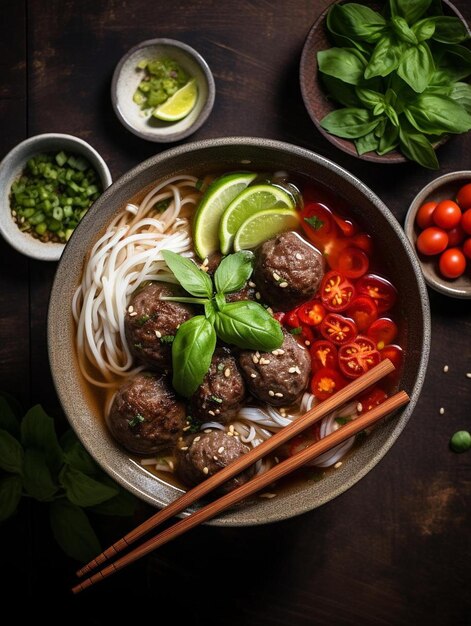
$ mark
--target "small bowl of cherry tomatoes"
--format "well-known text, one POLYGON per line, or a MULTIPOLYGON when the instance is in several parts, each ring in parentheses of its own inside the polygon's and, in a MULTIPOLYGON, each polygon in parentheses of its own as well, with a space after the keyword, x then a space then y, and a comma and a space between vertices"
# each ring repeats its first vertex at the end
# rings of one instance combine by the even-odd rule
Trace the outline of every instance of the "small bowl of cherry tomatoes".
POLYGON ((430 287, 443 294, 457 298, 471 298, 471 170, 466 170, 443 175, 425 186, 413 200, 406 216, 404 227, 407 236, 414 246, 419 258, 425 280, 430 287))

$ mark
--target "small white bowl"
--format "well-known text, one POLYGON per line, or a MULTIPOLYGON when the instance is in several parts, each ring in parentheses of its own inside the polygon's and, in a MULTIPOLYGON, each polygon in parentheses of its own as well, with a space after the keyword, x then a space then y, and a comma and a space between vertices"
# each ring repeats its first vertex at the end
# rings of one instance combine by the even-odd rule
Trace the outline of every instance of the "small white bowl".
POLYGON ((112 103, 117 116, 126 128, 136 135, 149 141, 169 143, 185 138, 196 131, 207 119, 213 107, 215 96, 215 85, 213 76, 207 63, 198 52, 186 44, 176 40, 163 38, 159 38, 145 41, 135 46, 122 57, 113 74, 111 90, 112 103), (185 118, 172 123, 161 121, 155 118, 143 116, 140 108, 133 100, 133 96, 142 78, 142 72, 136 70, 140 61, 155 59, 161 57, 169 57, 176 61, 191 77, 195 78, 198 88, 198 98, 195 106, 185 118))
POLYGON ((467 299, 471 298, 471 278, 468 267, 466 272, 461 276, 455 279, 449 279, 441 275, 438 268, 439 255, 433 256, 422 255, 417 251, 416 240, 421 231, 415 222, 416 215, 420 207, 425 203, 431 201, 440 201, 446 199, 454 200, 459 189, 465 184, 471 182, 471 170, 465 170, 445 174, 435 179, 425 186, 416 196, 412 202, 405 218, 404 229, 417 254, 425 280, 430 287, 442 294, 456 298, 467 299))
POLYGON ((45 261, 58 261, 66 244, 50 242, 43 242, 29 234, 20 231, 12 216, 10 202, 10 195, 12 183, 20 176, 30 158, 42 153, 53 153, 62 150, 69 153, 82 156, 87 159, 98 175, 104 190, 111 185, 112 181, 110 172, 104 160, 95 149, 82 139, 71 135, 56 133, 48 133, 34 136, 21 142, 6 155, 0 163, 0 233, 7 242, 18 251, 32 258, 45 261))

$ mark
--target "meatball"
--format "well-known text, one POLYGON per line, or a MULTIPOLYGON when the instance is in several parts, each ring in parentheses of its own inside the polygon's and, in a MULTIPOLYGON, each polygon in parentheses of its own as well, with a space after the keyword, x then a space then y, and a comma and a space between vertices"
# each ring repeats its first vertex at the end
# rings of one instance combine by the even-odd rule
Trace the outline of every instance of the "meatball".
POLYGON ((210 368, 206 374, 202 383, 190 400, 190 414, 201 421, 218 421, 224 424, 235 415, 245 397, 245 385, 236 361, 228 348, 218 348, 213 356, 210 368))
POLYGON ((306 388, 308 383, 311 366, 311 361, 308 351, 296 341, 291 334, 284 332, 284 340, 281 347, 269 353, 262 353, 251 351, 242 351, 238 360, 249 391, 252 395, 265 402, 275 406, 289 405, 295 402, 306 388))
MULTIPOLYGON (((249 451, 249 447, 242 443, 237 436, 229 436, 226 432, 219 430, 213 430, 209 432, 202 432, 184 437, 179 443, 176 449, 176 475, 187 485, 194 486, 225 467, 249 451)), ((253 475, 255 470, 254 466, 250 466, 240 474, 230 479, 219 488, 221 492, 226 493, 247 482, 253 475)))
POLYGON ((109 427, 116 440, 131 452, 139 454, 152 454, 173 446, 181 435, 186 424, 186 413, 184 404, 176 398, 175 394, 166 376, 141 372, 125 383, 116 394, 111 407, 108 422, 109 427))
POLYGON ((176 285, 165 283, 150 283, 134 294, 129 304, 125 318, 125 332, 129 347, 133 355, 141 362, 152 368, 163 372, 171 370, 172 365, 171 340, 180 325, 192 317, 193 313, 190 306, 177 302, 160 300, 160 296, 173 296, 182 294, 181 289, 176 285))
POLYGON ((270 305, 274 310, 288 310, 308 300, 316 293, 324 273, 324 261, 322 253, 296 233, 291 231, 281 234, 265 242, 256 250, 254 272, 254 279, 263 301, 270 305))

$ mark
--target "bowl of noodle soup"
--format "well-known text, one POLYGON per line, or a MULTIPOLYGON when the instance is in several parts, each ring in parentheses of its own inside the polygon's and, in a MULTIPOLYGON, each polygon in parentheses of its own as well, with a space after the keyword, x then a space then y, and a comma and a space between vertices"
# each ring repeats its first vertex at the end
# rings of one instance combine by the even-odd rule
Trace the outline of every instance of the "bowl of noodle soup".
MULTIPOLYGON (((310 151, 288 144, 265 139, 236 137, 195 142, 169 150, 147 160, 125 174, 105 191, 83 219, 67 246, 59 264, 51 295, 48 319, 48 337, 50 364, 58 395, 69 421, 86 448, 111 477, 145 501, 157 507, 163 507, 176 498, 184 487, 173 476, 173 457, 168 454, 133 454, 118 444, 110 432, 106 419, 120 385, 146 368, 137 363, 126 338, 126 316, 133 315, 130 299, 142 283, 174 283, 175 279, 162 257, 162 249, 193 258, 192 218, 201 196, 200 188, 206 178, 233 171, 271 172, 298 182, 309 181, 326 189, 347 203, 352 217, 366 227, 380 258, 381 266, 398 291, 394 310, 399 330, 398 342, 404 349, 405 357, 399 378, 391 387, 404 389, 411 397, 409 405, 377 427, 361 442, 350 440, 315 460, 316 464, 268 492, 241 503, 209 523, 233 526, 258 524, 282 520, 315 508, 343 493, 374 467, 394 443, 406 425, 419 396, 427 366, 430 332, 430 316, 426 289, 416 257, 398 222, 376 195, 355 177, 334 163, 310 151)), ((211 420, 198 426, 203 432, 220 429, 236 434, 247 447, 255 446, 310 408, 317 400, 308 388, 295 407, 279 407, 247 402, 227 426, 211 420)), ((356 402, 323 419, 315 437, 324 437, 357 412, 356 402)), ((265 471, 276 458, 257 464, 255 471, 265 471)))

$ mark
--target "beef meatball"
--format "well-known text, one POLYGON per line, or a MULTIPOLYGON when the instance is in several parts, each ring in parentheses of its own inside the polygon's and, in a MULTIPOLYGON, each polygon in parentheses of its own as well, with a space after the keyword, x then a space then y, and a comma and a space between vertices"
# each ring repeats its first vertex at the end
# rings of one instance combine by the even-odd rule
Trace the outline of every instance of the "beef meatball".
MULTIPOLYGON (((242 443, 237 436, 229 436, 226 432, 219 430, 213 430, 209 432, 202 432, 184 437, 179 443, 176 449, 176 475, 187 485, 194 486, 225 467, 249 451, 249 447, 242 443)), ((251 466, 219 487, 220 492, 226 493, 247 482, 254 474, 254 466, 251 466)))
POLYGON ((296 341, 291 334, 284 332, 284 341, 280 348, 268 353, 263 353, 251 351, 241 351, 239 358, 239 363, 249 391, 252 395, 269 404, 276 406, 288 405, 294 403, 306 388, 308 383, 311 366, 311 361, 308 351, 296 341))
POLYGON ((202 383, 190 400, 190 413, 200 421, 205 422, 214 420, 225 423, 235 415, 245 397, 245 385, 236 361, 228 348, 218 348, 213 356, 210 368, 206 374, 202 383))
POLYGON ((152 454, 173 446, 181 435, 186 424, 186 413, 184 404, 176 398, 175 394, 166 376, 145 372, 141 372, 125 383, 116 394, 111 407, 108 422, 109 428, 118 442, 131 452, 139 454, 152 454))
POLYGON ((188 305, 176 302, 160 300, 160 296, 171 296, 182 295, 182 290, 176 285, 158 282, 149 284, 134 294, 128 306, 125 318, 125 332, 129 347, 132 353, 139 361, 152 368, 162 372, 171 370, 172 364, 171 350, 172 346, 170 338, 174 336, 179 326, 193 316, 192 308, 188 305))
POLYGON ((308 300, 316 293, 324 273, 324 262, 321 252, 296 233, 289 231, 281 234, 265 242, 257 249, 255 254, 254 279, 263 301, 268 304, 275 310, 288 310, 308 300))

